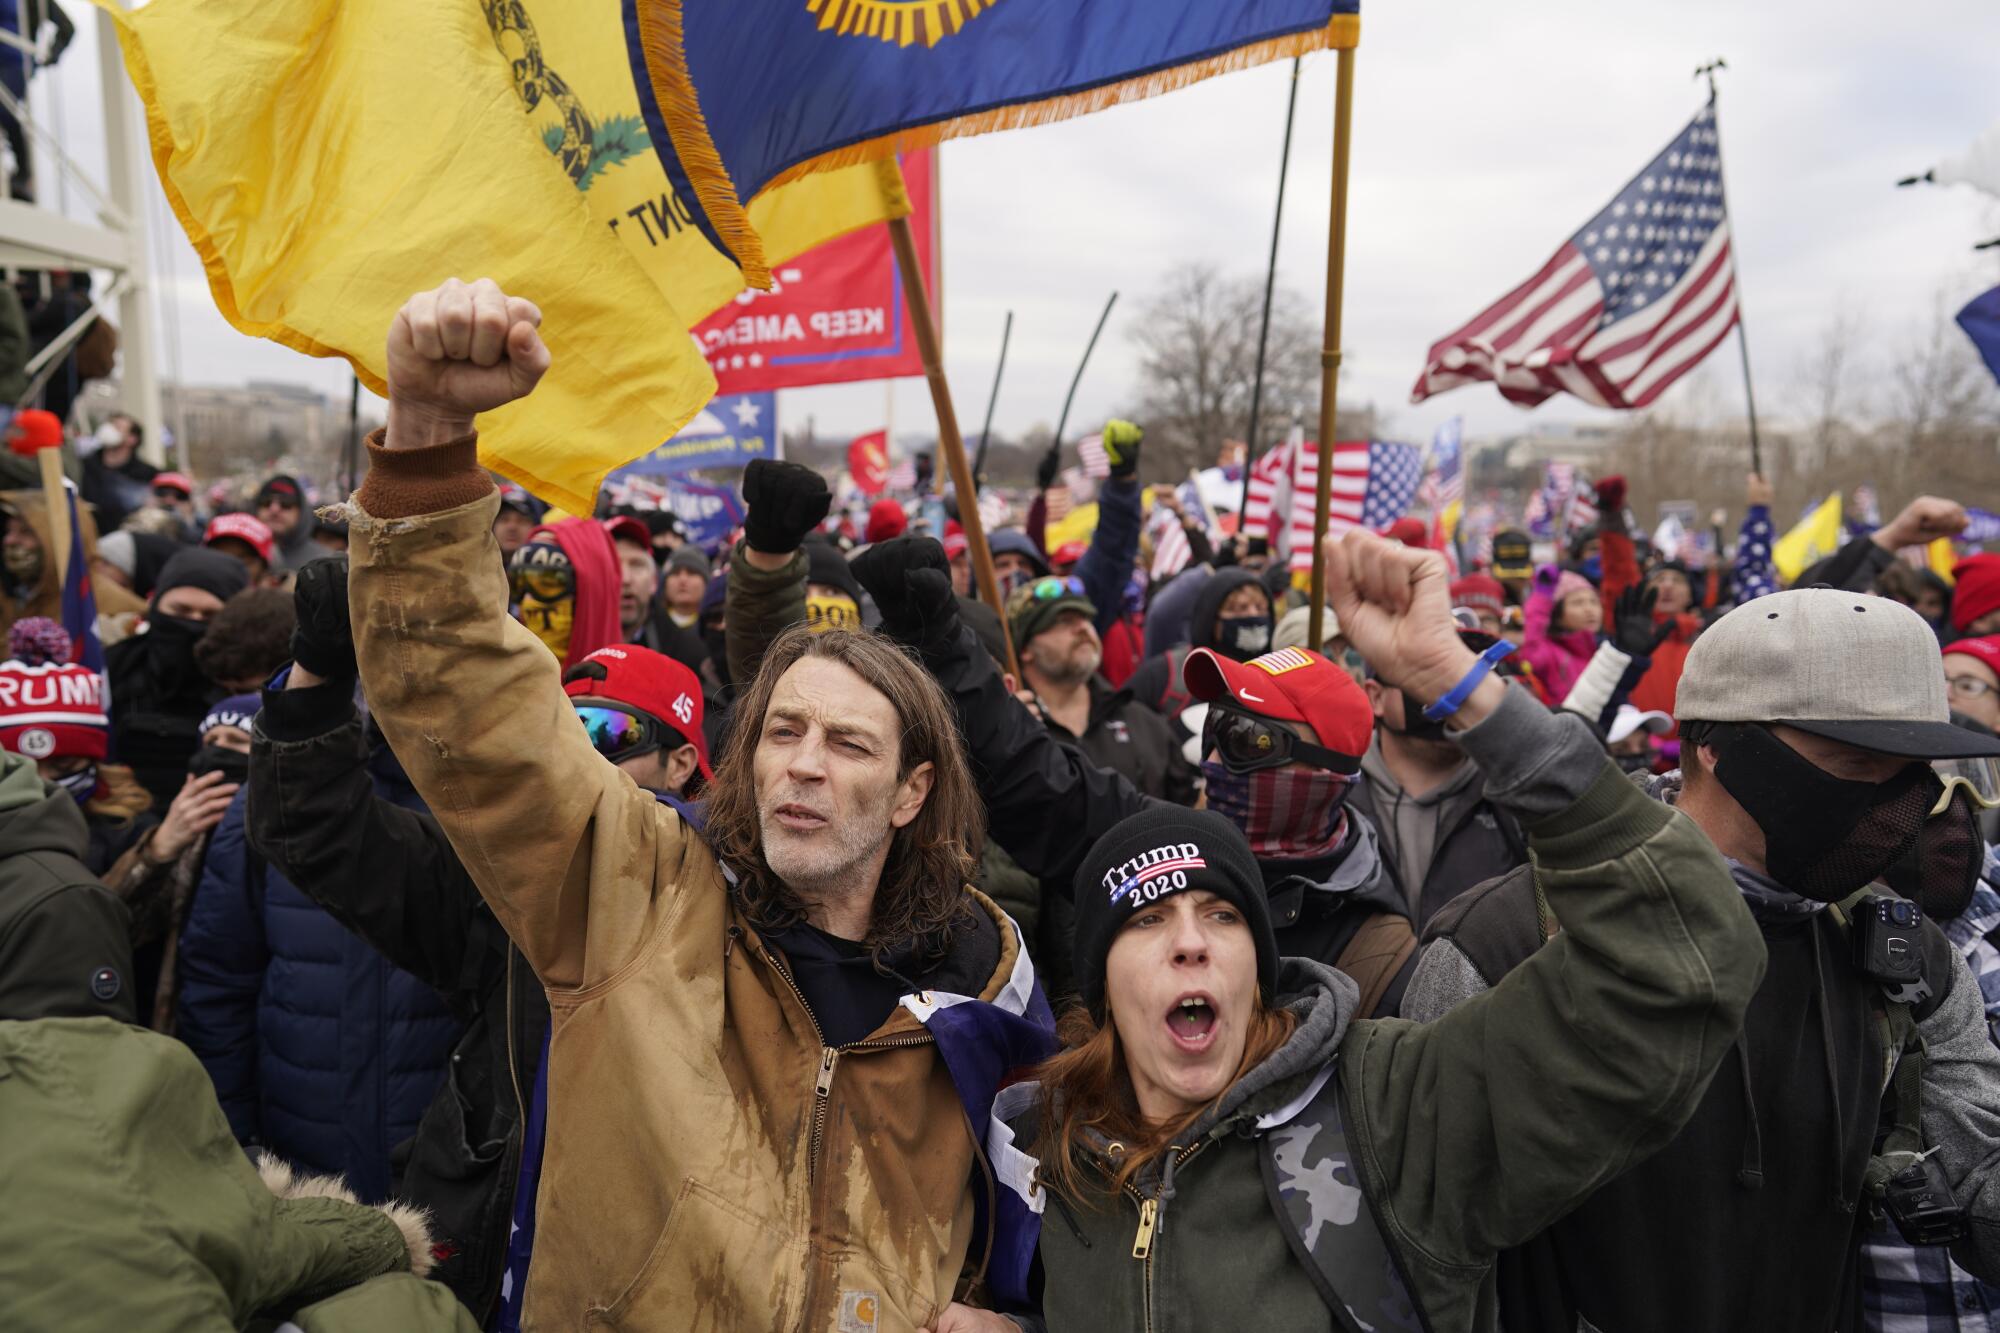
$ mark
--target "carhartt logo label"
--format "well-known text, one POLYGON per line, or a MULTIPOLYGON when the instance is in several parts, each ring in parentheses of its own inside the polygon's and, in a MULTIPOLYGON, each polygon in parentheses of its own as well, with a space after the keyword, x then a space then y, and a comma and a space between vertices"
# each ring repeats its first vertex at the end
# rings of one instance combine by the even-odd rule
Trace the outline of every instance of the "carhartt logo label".
POLYGON ((838 1333, 876 1333, 879 1328, 879 1299, 877 1294, 871 1291, 848 1291, 842 1293, 837 1326, 838 1333))
POLYGON ((1127 899, 1133 905, 1152 901, 1165 894, 1187 888, 1187 871, 1207 867, 1198 845, 1191 843, 1167 845, 1149 850, 1111 868, 1103 878, 1103 884, 1114 904, 1127 899))

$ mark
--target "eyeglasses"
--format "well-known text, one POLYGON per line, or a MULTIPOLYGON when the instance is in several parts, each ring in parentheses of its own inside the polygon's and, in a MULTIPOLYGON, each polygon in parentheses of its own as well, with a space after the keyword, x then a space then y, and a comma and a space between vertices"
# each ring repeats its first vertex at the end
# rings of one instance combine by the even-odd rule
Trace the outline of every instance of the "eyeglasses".
POLYGON ((1038 601, 1050 601, 1066 596, 1083 597, 1087 595, 1081 579, 1074 576, 1048 576, 1038 580, 1031 585, 1031 597, 1038 601))
POLYGON ((1251 714, 1217 701, 1211 704, 1204 724, 1204 751, 1214 751, 1227 769, 1234 773, 1246 773, 1298 762, 1348 776, 1359 771, 1360 757, 1343 755, 1303 740, 1285 723, 1251 714))
POLYGON ((662 747, 664 743, 664 726, 650 719, 613 707, 578 703, 575 712, 584 725, 593 747, 599 754, 615 762, 639 756, 662 747))
POLYGON ((1996 687, 1990 682, 1970 676, 1957 675, 1947 677, 1946 682, 1950 693, 1966 699, 1976 699, 1996 691, 1996 687))

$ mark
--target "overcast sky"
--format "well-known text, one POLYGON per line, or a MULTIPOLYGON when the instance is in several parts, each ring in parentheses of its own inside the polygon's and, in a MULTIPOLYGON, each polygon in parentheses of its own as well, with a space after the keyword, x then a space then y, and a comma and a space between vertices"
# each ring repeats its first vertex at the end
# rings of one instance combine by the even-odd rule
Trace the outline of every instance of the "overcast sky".
MULTIPOLYGON (((1895 190, 1892 182, 1962 148, 2000 117, 2000 7, 1991 0, 1904 0, 1891 11, 1847 5, 1691 0, 1669 7, 1623 0, 1538 0, 1530 5, 1431 0, 1366 5, 1357 74, 1342 401, 1387 409, 1390 435, 1422 441, 1441 420, 1462 413, 1470 436, 1517 431, 1533 423, 1486 386, 1465 387, 1412 408, 1406 399, 1429 344, 1527 277, 1683 125, 1703 99, 1692 68, 1722 54, 1721 127, 1741 285, 1763 409, 1777 416, 1798 400, 1799 368, 1821 328, 1841 309, 1860 314, 1876 369, 1927 320, 1941 292, 1957 306, 2000 279, 2000 262, 1969 247, 2000 232, 2000 203, 1962 188, 1895 190)), ((1016 327, 995 428, 1010 434, 1055 419, 1077 357, 1108 292, 1122 293, 1072 413, 1072 434, 1132 401, 1137 360, 1128 335, 1144 298, 1171 266, 1203 259, 1240 274, 1260 274, 1266 257, 1290 64, 1218 78, 1177 93, 1062 124, 948 143, 942 161, 947 366, 968 432, 983 411, 1006 310, 1016 327)), ((194 383, 296 380, 344 396, 347 369, 234 333, 213 309, 195 254, 156 200, 155 268, 179 299, 161 316, 178 347, 160 369, 194 383)), ((1318 308, 1324 291, 1335 56, 1306 60, 1278 276, 1318 308)), ((60 67, 36 86, 39 107, 59 97, 63 133, 87 166, 100 163, 95 19, 77 3, 78 39, 60 67)), ((789 429, 811 414, 821 435, 857 434, 883 425, 886 391, 877 383, 781 394, 780 423, 789 429)), ((1663 400, 1735 401, 1740 392, 1732 343, 1663 400)), ((897 431, 934 428, 923 380, 895 386, 897 431)), ((1583 421, 1609 416, 1562 397, 1536 410, 1540 420, 1583 421)))

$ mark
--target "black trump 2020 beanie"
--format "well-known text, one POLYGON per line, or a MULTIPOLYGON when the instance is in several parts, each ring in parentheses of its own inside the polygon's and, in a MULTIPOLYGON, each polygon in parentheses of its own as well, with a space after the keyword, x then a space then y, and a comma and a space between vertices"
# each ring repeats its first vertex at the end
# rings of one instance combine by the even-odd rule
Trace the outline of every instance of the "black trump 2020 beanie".
POLYGON ((1078 868, 1075 883, 1077 917, 1073 961, 1081 996, 1094 1018, 1103 1021, 1106 962, 1112 943, 1128 919, 1136 912, 1177 892, 1206 889, 1239 908, 1256 944, 1259 992, 1267 1005, 1273 1002, 1278 968, 1278 950, 1260 869, 1240 829, 1219 813, 1157 804, 1118 823, 1092 846, 1078 868))

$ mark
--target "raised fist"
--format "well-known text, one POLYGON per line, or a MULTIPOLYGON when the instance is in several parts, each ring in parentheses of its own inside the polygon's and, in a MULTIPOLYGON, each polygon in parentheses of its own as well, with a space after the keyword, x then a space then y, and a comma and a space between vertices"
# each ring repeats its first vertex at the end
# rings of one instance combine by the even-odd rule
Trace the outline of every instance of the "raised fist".
POLYGON ((752 550, 769 554, 786 554, 797 549, 806 535, 827 517, 832 499, 825 480, 814 470, 799 464, 759 458, 747 464, 741 485, 746 508, 744 523, 745 540, 752 550))
POLYGON ((389 418, 384 444, 391 448, 421 447, 470 432, 475 415, 500 407, 530 393, 551 365, 551 354, 539 336, 540 310, 527 299, 507 296, 490 278, 467 284, 453 277, 436 289, 410 297, 393 320, 387 339, 389 418))

